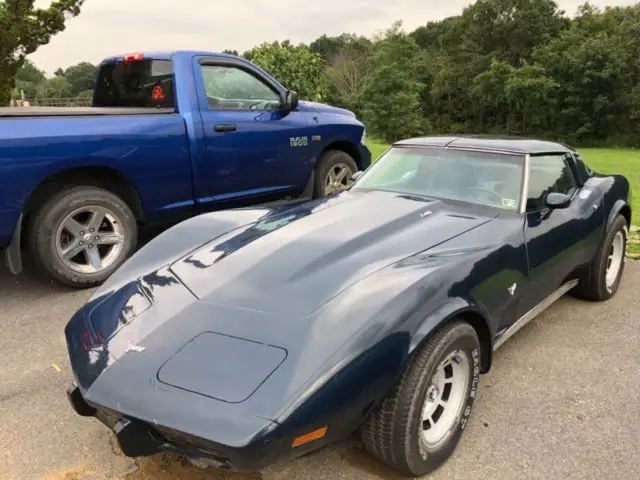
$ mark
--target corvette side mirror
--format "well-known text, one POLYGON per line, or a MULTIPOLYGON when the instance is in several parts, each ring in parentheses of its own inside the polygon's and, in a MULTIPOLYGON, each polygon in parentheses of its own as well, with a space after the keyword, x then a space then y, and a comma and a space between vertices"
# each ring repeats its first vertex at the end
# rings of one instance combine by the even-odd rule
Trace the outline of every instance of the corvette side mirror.
POLYGON ((363 171, 358 171, 352 175, 351 180, 354 182, 361 178, 364 173, 363 171))
POLYGON ((552 209, 562 209, 566 208, 570 205, 571 199, 568 195, 561 193, 551 193, 547 195, 545 202, 546 206, 552 209))

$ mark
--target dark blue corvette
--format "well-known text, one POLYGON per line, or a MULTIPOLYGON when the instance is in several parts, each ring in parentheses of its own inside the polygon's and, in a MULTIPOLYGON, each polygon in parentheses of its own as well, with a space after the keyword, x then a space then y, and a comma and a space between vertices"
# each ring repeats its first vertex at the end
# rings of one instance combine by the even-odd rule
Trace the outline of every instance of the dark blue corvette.
POLYGON ((477 137, 428 137, 398 142, 353 183, 350 189, 328 198, 283 206, 231 210, 197 216, 168 230, 138 252, 105 283, 66 326, 66 339, 76 380, 67 393, 78 414, 97 417, 114 431, 123 453, 135 457, 170 451, 226 469, 255 471, 284 458, 297 457, 358 431, 368 451, 404 475, 423 475, 443 464, 453 451, 467 423, 482 374, 490 370, 493 351, 531 319, 568 291, 588 299, 604 301, 616 294, 623 272, 631 203, 630 185, 624 177, 594 174, 573 149, 560 144, 524 139, 477 137))

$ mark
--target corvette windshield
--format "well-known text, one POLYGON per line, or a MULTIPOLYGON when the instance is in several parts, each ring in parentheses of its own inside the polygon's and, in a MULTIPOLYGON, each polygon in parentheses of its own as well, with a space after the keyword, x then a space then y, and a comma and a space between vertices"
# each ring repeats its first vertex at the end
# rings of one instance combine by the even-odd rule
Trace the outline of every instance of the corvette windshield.
POLYGON ((448 149, 409 147, 393 147, 370 168, 354 185, 352 189, 373 189, 445 199, 461 201, 516 211, 520 204, 524 167, 524 156, 448 149))

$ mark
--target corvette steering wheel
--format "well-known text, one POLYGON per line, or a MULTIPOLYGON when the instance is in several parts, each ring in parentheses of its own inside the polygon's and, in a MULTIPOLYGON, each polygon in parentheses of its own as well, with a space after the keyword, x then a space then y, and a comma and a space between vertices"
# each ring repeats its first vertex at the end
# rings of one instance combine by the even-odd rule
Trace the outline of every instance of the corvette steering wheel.
POLYGON ((497 203, 501 205, 503 201, 503 197, 494 191, 481 187, 470 187, 469 190, 474 191, 476 191, 486 193, 494 197, 494 199, 497 199, 497 203))

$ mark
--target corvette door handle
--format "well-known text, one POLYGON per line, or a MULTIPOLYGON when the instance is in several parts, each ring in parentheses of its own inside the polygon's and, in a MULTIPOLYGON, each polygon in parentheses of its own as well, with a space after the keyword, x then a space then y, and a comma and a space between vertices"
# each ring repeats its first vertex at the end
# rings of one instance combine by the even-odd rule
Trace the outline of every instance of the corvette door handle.
POLYGON ((214 131, 217 132, 233 132, 237 131, 237 125, 235 124, 218 124, 214 125, 214 131))

